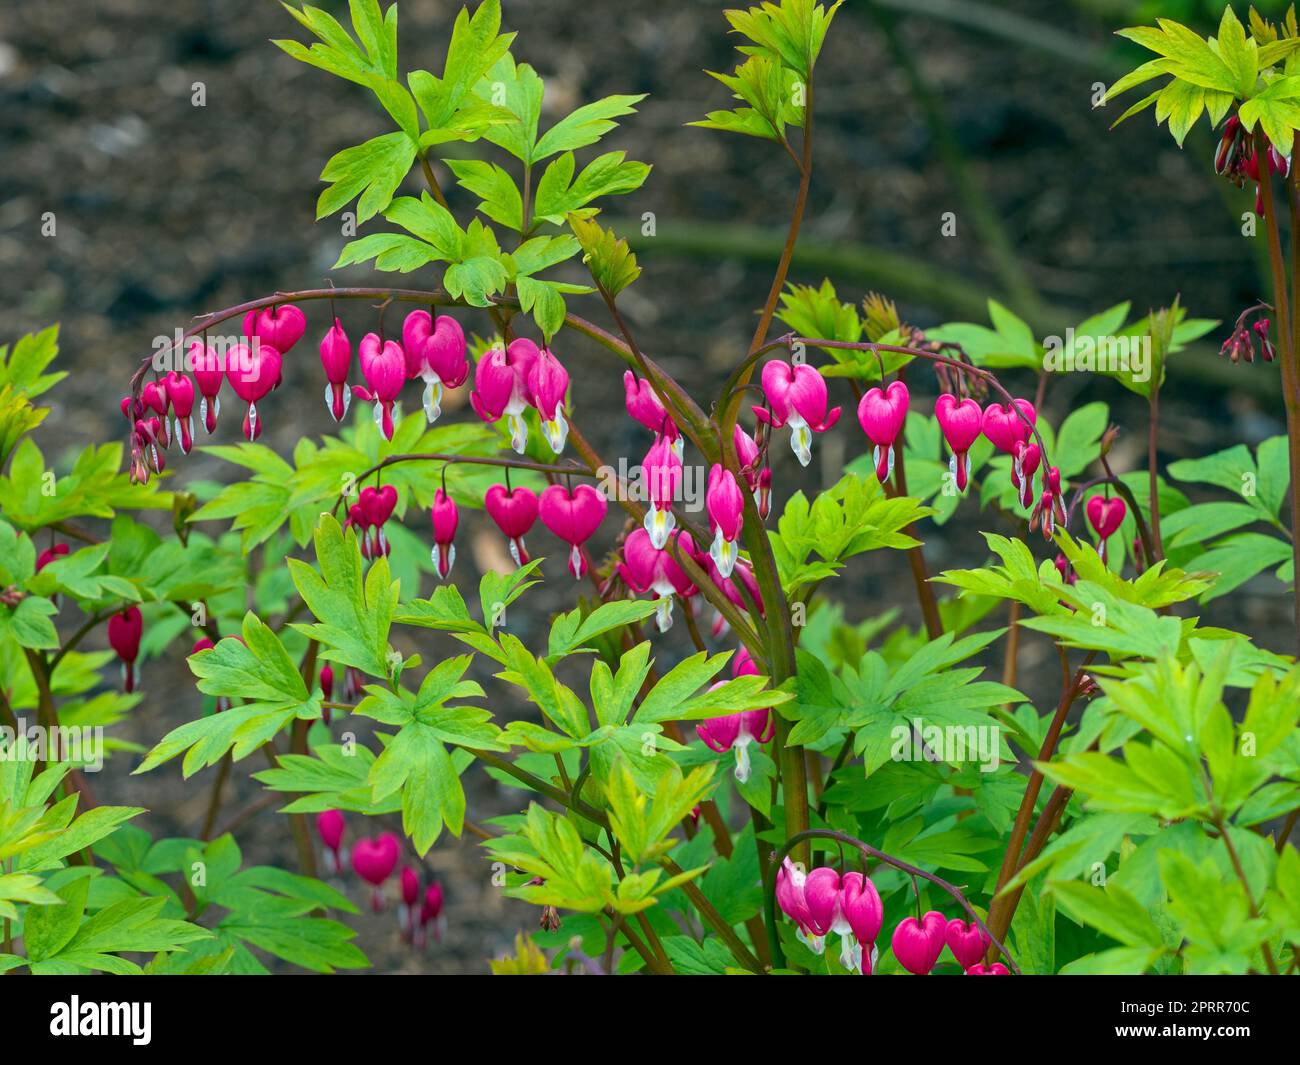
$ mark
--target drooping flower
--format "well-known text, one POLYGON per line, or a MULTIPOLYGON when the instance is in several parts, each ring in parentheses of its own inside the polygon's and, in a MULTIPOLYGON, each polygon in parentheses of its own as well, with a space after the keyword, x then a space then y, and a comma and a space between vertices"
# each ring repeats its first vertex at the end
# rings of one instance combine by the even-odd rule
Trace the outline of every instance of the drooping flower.
POLYGON ((644 520, 644 525, 655 547, 661 549, 677 522, 672 511, 672 503, 676 499, 681 482, 683 470, 681 458, 667 437, 659 436, 654 442, 642 462, 642 479, 649 505, 644 520))
MULTIPOLYGON (((1247 178, 1256 183, 1255 213, 1262 218, 1266 216, 1269 205, 1263 199, 1258 149, 1254 146, 1253 139, 1248 137, 1245 142, 1249 147, 1249 151, 1244 152, 1240 161, 1240 169, 1231 176, 1239 188, 1243 186, 1247 178)), ((1266 153, 1267 164, 1272 172, 1285 178, 1289 170, 1290 160, 1269 141, 1266 153)))
POLYGON ((738 541, 743 525, 743 496, 733 474, 721 465, 715 464, 710 468, 705 499, 705 504, 714 538, 710 546, 710 555, 722 577, 729 578, 738 558, 738 541))
POLYGON ((1058 553, 1053 560, 1056 568, 1062 580, 1067 584, 1074 585, 1078 579, 1078 575, 1072 569, 1064 554, 1058 553))
POLYGON ((883 923, 883 904, 874 883, 865 875, 849 871, 842 878, 841 886, 840 909, 855 940, 853 955, 857 963, 858 971, 865 975, 870 975, 876 965, 877 955, 875 942, 883 923))
POLYGON ((896 958, 906 970, 916 975, 926 975, 934 968, 946 942, 947 919, 936 911, 928 911, 919 921, 914 917, 905 918, 894 930, 891 943, 896 958))
POLYGON ((156 435, 159 446, 165 449, 170 443, 168 428, 169 400, 165 385, 159 381, 151 381, 144 384, 141 390, 140 399, 145 408, 154 412, 159 423, 159 428, 156 435))
MULTIPOLYGON (((761 744, 768 742, 774 737, 775 725, 770 708, 762 708, 707 719, 696 725, 697 733, 707 746, 719 754, 731 750, 735 753, 735 779, 741 783, 747 782, 752 772, 749 745, 754 742, 761 744)), ((731 682, 724 680, 713 685, 710 690, 716 690, 731 682)))
POLYGON ((566 485, 552 484, 543 491, 539 500, 539 515, 542 522, 552 533, 570 545, 569 570, 578 580, 587 573, 588 563, 582 546, 594 533, 605 516, 608 504, 604 496, 590 484, 580 484, 570 492, 566 485))
POLYGON ((884 390, 874 387, 864 394, 858 406, 858 419, 863 430, 874 445, 873 458, 878 479, 882 484, 892 475, 894 464, 894 444, 905 424, 910 399, 907 387, 903 382, 895 380, 884 390))
POLYGON ((1016 441, 1013 450, 1013 460, 1011 477, 1013 485, 1018 489, 1021 507, 1029 508, 1033 500, 1033 476, 1039 466, 1041 459, 1041 450, 1037 443, 1022 441, 1016 441))
POLYGON ((256 404, 272 391, 280 377, 282 361, 280 351, 265 343, 260 343, 253 350, 241 344, 233 346, 227 353, 226 366, 227 379, 238 397, 249 405, 243 423, 243 433, 246 439, 254 441, 261 435, 262 423, 256 404))
POLYGON ((133 424, 135 420, 142 418, 145 413, 145 407, 143 403, 138 397, 129 394, 121 398, 120 407, 123 417, 133 424))
POLYGON ((757 504, 760 473, 758 462, 760 455, 759 446, 752 436, 737 423, 733 430, 733 441, 741 474, 750 492, 755 494, 755 499, 757 504))
POLYGON ((451 316, 439 315, 435 320, 429 312, 417 309, 407 316, 403 328, 403 342, 409 379, 420 378, 426 383, 422 400, 428 423, 433 424, 441 414, 441 402, 445 389, 456 388, 466 381, 469 371, 466 340, 460 324, 451 316))
POLYGON ((1260 340, 1262 357, 1265 362, 1274 362, 1276 355, 1275 348, 1269 337, 1271 323, 1270 319, 1262 317, 1254 322, 1251 328, 1260 340))
POLYGON ((945 933, 945 941, 955 959, 965 972, 978 963, 989 946, 990 940, 986 933, 975 923, 955 918, 947 922, 945 933))
POLYGON ((399 879, 401 900, 398 913, 399 927, 403 939, 410 940, 413 936, 419 913, 417 905, 420 895, 420 880, 418 872, 409 864, 403 866, 399 879))
POLYGON ((987 966, 981 963, 977 963, 966 970, 965 975, 981 976, 986 975, 1010 975, 1009 969, 1003 964, 999 962, 994 962, 987 966))
POLYGON ((426 940, 427 930, 431 930, 432 938, 436 941, 440 940, 446 928, 446 919, 443 913, 444 905, 444 894, 440 883, 435 880, 426 888, 419 916, 419 926, 416 933, 416 945, 422 947, 426 940))
POLYGON ((679 432, 673 419, 668 413, 648 380, 639 378, 630 370, 624 372, 626 410, 629 415, 646 428, 657 435, 667 436, 671 440, 678 440, 679 432))
POLYGON ((136 686, 135 663, 138 657, 143 631, 143 620, 139 607, 132 605, 110 617, 108 621, 107 634, 110 645, 121 661, 124 692, 130 693, 134 691, 136 686))
POLYGON ((400 842, 392 832, 384 832, 377 838, 362 838, 355 843, 351 856, 353 871, 372 886, 371 902, 373 912, 379 912, 384 908, 383 884, 388 880, 396 866, 400 853, 400 842))
POLYGON ((1036 412, 1032 403, 1028 399, 1016 398, 1013 404, 990 403, 983 413, 982 428, 983 435, 1001 452, 1014 453, 1016 443, 1025 443, 1036 420, 1036 412))
POLYGON ((193 445, 193 424, 192 415, 195 397, 194 384, 187 375, 172 371, 164 377, 163 382, 171 409, 175 417, 175 432, 182 454, 189 454, 193 445))
POLYGON ((324 847, 325 870, 328 874, 335 875, 340 874, 349 856, 343 846, 343 839, 346 827, 344 816, 339 810, 330 809, 318 813, 315 820, 316 829, 324 847))
POLYGON ((1242 125, 1238 116, 1234 114, 1228 117, 1223 129, 1220 142, 1216 149, 1214 161, 1214 169, 1217 174, 1227 176, 1240 187, 1242 181, 1237 178, 1243 171, 1249 139, 1247 132, 1242 125))
POLYGON ((136 448, 143 456, 148 468, 139 479, 142 483, 147 480, 148 472, 162 473, 166 464, 165 452, 159 440, 161 429, 159 418, 152 416, 135 421, 135 436, 136 448))
POLYGON ((321 341, 319 347, 320 359, 327 378, 325 400, 327 408, 336 422, 341 422, 350 408, 351 390, 346 386, 351 367, 351 343, 337 316, 333 324, 321 341))
POLYGON ((283 356, 302 338, 306 328, 306 319, 301 309, 292 304, 280 304, 248 312, 243 319, 243 332, 250 345, 258 346, 255 341, 273 348, 283 356))
POLYGON ((1057 525, 1064 523, 1066 516, 1062 500, 1060 471, 1058 467, 1049 467, 1044 470, 1042 481, 1043 489, 1039 501, 1031 515, 1029 526, 1031 530, 1040 529, 1045 540, 1051 540, 1054 535, 1057 525))
POLYGON ((978 403, 969 397, 960 401, 950 393, 942 393, 935 402, 935 413, 943 435, 952 453, 950 468, 958 492, 964 492, 969 481, 970 469, 969 449, 978 439, 982 431, 983 413, 978 403))
POLYGON ((569 383, 569 375, 561 363, 549 349, 542 348, 532 362, 527 375, 528 400, 539 411, 542 431, 553 451, 557 454, 562 453, 568 434, 568 424, 564 415, 564 402, 569 383))
POLYGON ((522 566, 529 561, 523 538, 531 530, 537 519, 539 511, 539 501, 537 495, 528 488, 521 486, 510 489, 501 483, 490 486, 485 494, 484 501, 485 510, 509 540, 509 550, 516 564, 522 566))
POLYGON ((801 865, 797 865, 787 856, 777 874, 775 889, 775 898, 782 911, 796 923, 798 930, 795 936, 815 953, 820 955, 824 950, 824 932, 819 932, 814 924, 806 896, 807 873, 801 865))
POLYGON ((389 555, 390 545, 382 527, 391 516, 398 501, 398 494, 394 485, 388 484, 379 487, 367 486, 360 491, 357 505, 360 509, 368 539, 368 551, 362 550, 368 559, 389 555))
POLYGON ((354 385, 352 390, 358 398, 374 404, 374 420, 386 440, 391 440, 394 432, 393 407, 406 379, 406 361, 401 346, 393 340, 381 342, 379 336, 368 332, 361 341, 358 350, 358 358, 366 386, 354 385))
POLYGON ((188 348, 186 366, 193 374, 201 396, 200 407, 200 416, 209 435, 215 431, 220 408, 219 393, 225 378, 224 358, 215 348, 194 337, 188 348))
POLYGON ((1106 498, 1100 495, 1094 495, 1086 502, 1086 514, 1089 522, 1097 533, 1099 541, 1099 555, 1105 561, 1108 539, 1119 529, 1127 515, 1127 505, 1121 497, 1106 498))
POLYGON ((792 364, 775 359, 764 366, 761 377, 763 390, 768 402, 768 408, 755 407, 754 411, 759 420, 779 429, 787 425, 791 428, 791 447, 802 466, 807 466, 811 459, 812 434, 828 431, 839 419, 841 408, 836 407, 828 411, 828 394, 825 380, 815 368, 805 363, 792 364))
POLYGON ((524 413, 529 402, 528 375, 539 354, 536 344, 525 338, 520 338, 511 342, 507 350, 499 346, 492 347, 480 358, 475 371, 475 388, 470 394, 471 406, 484 422, 496 422, 505 414, 511 435, 512 446, 517 453, 523 454, 526 448, 528 431, 524 413))
POLYGON ((432 560, 435 570, 441 579, 446 579, 455 561, 455 549, 454 540, 458 524, 458 509, 453 499, 440 487, 435 493, 435 497, 431 510, 431 518, 435 543, 432 549, 432 560))
POLYGON ((818 867, 808 873, 804 886, 804 896, 813 929, 820 937, 835 933, 841 936, 841 964, 847 969, 869 975, 875 964, 875 941, 883 922, 883 905, 873 882, 858 872, 846 872, 842 878, 832 867, 818 867))
POLYGON ((657 597, 656 619, 659 632, 666 632, 671 626, 674 594, 687 598, 698 591, 679 564, 672 551, 675 540, 687 553, 694 543, 688 535, 682 532, 675 532, 663 549, 655 549, 646 530, 639 528, 633 530, 624 543, 622 560, 619 565, 619 573, 631 589, 638 594, 653 592, 657 597))

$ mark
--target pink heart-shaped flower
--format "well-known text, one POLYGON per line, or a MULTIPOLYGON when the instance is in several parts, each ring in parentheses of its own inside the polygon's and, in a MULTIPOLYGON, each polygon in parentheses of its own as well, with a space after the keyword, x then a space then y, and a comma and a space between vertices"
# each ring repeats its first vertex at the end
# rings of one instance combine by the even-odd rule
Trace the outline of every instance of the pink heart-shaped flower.
POLYGON ((857 872, 850 871, 843 875, 841 889, 841 909, 855 936, 864 948, 864 965, 871 952, 870 946, 876 939, 883 924, 883 904, 875 885, 870 879, 857 872))
POLYGON ((316 825, 317 831, 324 845, 332 851, 338 851, 340 847, 346 827, 344 816, 340 811, 331 809, 324 811, 316 815, 316 825))
POLYGON ((282 366, 281 353, 267 343, 260 343, 254 350, 242 344, 231 347, 226 354, 226 374, 232 388, 241 399, 250 404, 255 403, 264 397, 274 388, 280 377, 282 366))
POLYGON ((433 331, 425 343, 423 359, 426 366, 436 373, 446 388, 457 388, 468 378, 469 366, 466 343, 463 330, 457 321, 449 316, 441 315, 435 321, 433 331))
POLYGON ((578 546, 591 537, 599 526, 607 511, 607 500, 593 485, 579 484, 571 493, 564 485, 555 484, 547 487, 541 495, 539 503, 539 515, 544 525, 557 537, 574 546, 578 546))
POLYGON ((1124 500, 1118 497, 1108 498, 1096 494, 1086 502, 1086 513, 1089 522, 1097 532, 1100 538, 1104 540, 1112 535, 1119 529, 1127 514, 1127 506, 1124 500))
POLYGON ((206 397, 215 397, 219 392, 224 379, 225 359, 212 345, 205 344, 200 338, 194 338, 189 341, 185 367, 193 372, 201 394, 206 397))
POLYGON ((132 605, 110 617, 108 623, 108 637, 111 647, 123 661, 134 662, 138 654, 143 632, 143 617, 138 607, 132 605))
POLYGON ((1013 449, 1013 455, 1023 481, 1027 483, 1039 467, 1041 460, 1041 450, 1036 442, 1018 442, 1013 449))
POLYGON ((370 486, 361 490, 358 502, 367 523, 372 526, 381 526, 389 519, 398 501, 398 493, 393 485, 388 484, 378 488, 370 486))
POLYGON ((357 841, 352 850, 352 862, 354 871, 363 879, 375 886, 383 884, 391 875, 397 863, 400 852, 400 845, 396 836, 387 832, 380 835, 377 839, 363 838, 357 841))
POLYGON ((405 356, 408 378, 418 378, 424 365, 424 355, 425 345, 433 330, 433 322, 431 314, 424 310, 413 310, 404 320, 402 334, 402 346, 405 356))
POLYGON ((949 949, 963 970, 967 970, 980 961, 989 944, 989 939, 978 925, 954 918, 947 923, 945 937, 949 949))
POLYGON ((936 964, 945 944, 947 920, 940 912, 928 911, 919 922, 915 917, 905 918, 896 928, 892 937, 891 944, 896 958, 905 969, 916 975, 927 975, 936 964))
POLYGON ((954 452, 965 454, 979 437, 982 430, 983 414, 977 402, 969 397, 958 401, 957 397, 949 393, 942 393, 935 402, 935 414, 945 439, 954 452))
POLYGON ((287 353, 305 333, 306 321, 303 312, 295 305, 283 304, 248 312, 243 321, 244 336, 250 341, 257 339, 261 344, 271 346, 281 353, 287 353))
POLYGON ((521 486, 510 490, 501 484, 494 484, 487 490, 484 501, 485 510, 506 536, 513 539, 526 535, 537 520, 539 509, 538 496, 529 489, 521 486))
POLYGON ((190 417, 194 406, 195 392, 194 385, 188 376, 172 371, 167 374, 163 380, 164 387, 171 407, 177 417, 182 419, 190 417))
POLYGON ((808 873, 804 887, 804 894, 811 920, 811 924, 816 934, 822 936, 828 935, 837 920, 842 916, 840 912, 840 878, 838 873, 830 867, 816 867, 808 873))
POLYGON ((1018 397, 1014 402, 1020 413, 1009 404, 1004 405, 996 403, 991 404, 983 413, 982 431, 985 436, 998 450, 1009 453, 1013 452, 1016 443, 1027 440, 1031 426, 1036 422, 1036 413, 1032 403, 1028 400, 1018 397))
POLYGON ((893 444, 904 426, 910 400, 908 388, 902 381, 893 381, 884 392, 879 388, 872 388, 863 396, 858 408, 858 416, 862 429, 873 443, 880 447, 887 447, 893 444))
POLYGON ((401 347, 394 341, 382 341, 375 333, 368 333, 361 340, 358 350, 358 360, 368 387, 364 390, 353 388, 362 399, 369 402, 390 403, 397 398, 406 379, 406 360, 401 347))

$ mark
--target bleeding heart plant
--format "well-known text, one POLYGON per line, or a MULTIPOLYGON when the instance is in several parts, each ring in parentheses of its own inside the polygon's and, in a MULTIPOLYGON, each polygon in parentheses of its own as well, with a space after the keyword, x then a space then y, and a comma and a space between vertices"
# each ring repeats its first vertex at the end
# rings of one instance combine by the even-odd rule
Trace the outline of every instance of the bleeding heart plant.
MULTIPOLYGON (((358 919, 366 950, 438 953, 446 966, 489 918, 508 941, 526 904, 536 908, 499 972, 925 974, 1289 972, 1300 949, 1300 857, 1290 839, 1300 805, 1300 677, 1293 634, 1274 622, 1237 632, 1255 590, 1293 586, 1300 547, 1300 353, 1280 216, 1296 199, 1295 24, 1225 13, 1213 39, 1168 22, 1128 35, 1158 58, 1114 88, 1165 77, 1156 113, 1180 138, 1203 111, 1224 126, 1214 166, 1238 185, 1257 185, 1274 295, 1230 321, 1224 355, 1278 379, 1288 432, 1202 457, 1160 422, 1160 389, 1195 360, 1173 357, 1214 327, 1175 304, 1131 321, 1127 302, 1082 321, 1062 346, 995 301, 988 322, 909 322, 886 296, 797 283, 811 260, 796 253, 805 204, 832 202, 813 169, 813 103, 857 87, 859 73, 819 59, 840 4, 778 0, 726 16, 740 41, 731 107, 692 124, 773 142, 796 206, 772 281, 755 290, 753 328, 733 336, 734 305, 686 349, 644 334, 691 303, 624 295, 642 271, 631 245, 606 226, 611 198, 640 190, 650 168, 621 151, 586 156, 642 99, 615 95, 561 116, 490 0, 447 24, 436 72, 398 70, 396 9, 352 0, 351 27, 312 5, 290 9, 311 43, 276 41, 282 50, 376 95, 389 126, 325 163, 320 217, 351 211, 337 270, 402 274, 391 283, 276 291, 203 315, 114 379, 114 442, 48 461, 37 444, 58 334, 24 337, 0 364, 0 971, 253 972, 283 964, 325 972, 368 965, 348 923, 366 894, 379 911, 394 879, 399 919, 358 919), (142 808, 92 805, 86 775, 107 760, 207 792, 158 814, 165 841, 129 823, 142 808), (88 748, 9 760, 10 717, 87 736, 88 748), (245 827, 273 809, 286 831, 246 836, 276 867, 244 864, 245 827), (467 878, 448 838, 470 835, 483 847, 484 876, 467 878), (225 386, 246 407, 241 433, 217 420, 225 386), (192 452, 196 411, 211 445, 192 452), (848 402, 862 430, 837 427, 848 402)), ((259 144, 282 135, 261 116, 259 144)))

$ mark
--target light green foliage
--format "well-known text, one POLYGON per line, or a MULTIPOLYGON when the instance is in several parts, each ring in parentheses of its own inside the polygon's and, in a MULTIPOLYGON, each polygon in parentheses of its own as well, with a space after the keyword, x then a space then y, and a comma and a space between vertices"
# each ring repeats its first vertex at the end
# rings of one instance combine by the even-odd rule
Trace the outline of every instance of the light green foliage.
POLYGON ((615 95, 581 105, 543 132, 540 127, 545 85, 539 73, 510 54, 514 33, 500 34, 500 0, 483 0, 473 12, 462 8, 453 26, 441 77, 421 69, 399 76, 396 4, 382 12, 378 0, 350 0, 351 33, 328 12, 309 6, 286 8, 318 41, 309 47, 291 39, 274 42, 290 56, 369 88, 399 128, 338 152, 325 166, 317 215, 325 218, 355 201, 358 224, 381 216, 401 230, 370 233, 347 244, 335 267, 371 262, 380 270, 411 272, 436 263, 444 264, 443 285, 448 293, 481 308, 512 292, 549 341, 566 319, 566 296, 592 291, 585 286, 535 276, 577 255, 579 244, 566 235, 536 235, 543 226, 563 226, 570 215, 586 219, 597 212, 596 199, 637 191, 649 175, 649 165, 627 159, 623 151, 604 152, 579 170, 574 153, 592 145, 617 127, 617 120, 633 113, 642 95, 615 95), (442 201, 441 189, 415 197, 394 197, 416 162, 431 182, 430 148, 483 139, 523 166, 518 176, 491 159, 444 159, 459 185, 477 198, 480 214, 520 236, 520 246, 508 253, 493 230, 476 217, 462 228, 442 201))
POLYGON ((724 12, 734 31, 748 42, 737 47, 747 58, 737 66, 733 75, 709 72, 746 106, 710 112, 706 119, 689 124, 784 142, 788 125, 803 127, 815 65, 831 21, 843 0, 825 7, 810 0, 782 0, 743 10, 729 10, 724 12))
POLYGON ((1300 123, 1300 84, 1296 64, 1300 45, 1294 13, 1290 11, 1279 31, 1251 10, 1249 33, 1230 5, 1225 6, 1216 35, 1207 38, 1171 19, 1157 19, 1157 26, 1121 29, 1118 34, 1157 54, 1157 58, 1149 60, 1108 88, 1105 102, 1157 77, 1171 76, 1169 81, 1128 108, 1115 124, 1155 104, 1157 122, 1166 122, 1179 146, 1202 113, 1208 114, 1211 125, 1216 127, 1235 104, 1240 104, 1239 117, 1249 132, 1260 126, 1273 144, 1289 146, 1300 123))

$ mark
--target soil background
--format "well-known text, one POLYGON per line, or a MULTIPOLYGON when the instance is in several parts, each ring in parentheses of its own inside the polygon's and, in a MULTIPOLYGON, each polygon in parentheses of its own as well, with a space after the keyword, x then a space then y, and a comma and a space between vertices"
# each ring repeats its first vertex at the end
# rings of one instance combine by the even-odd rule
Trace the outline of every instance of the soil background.
MULTIPOLYGON (((55 409, 39 433, 43 448, 64 462, 85 444, 119 434, 118 397, 151 343, 201 313, 292 288, 394 283, 360 268, 329 270, 345 240, 337 219, 314 220, 320 170, 332 153, 392 128, 367 91, 291 60, 267 41, 304 34, 271 0, 44 0, 0 9, 0 341, 61 321, 65 381, 50 397, 55 409), (206 91, 205 107, 191 104, 196 82, 206 91), (49 211, 57 234, 41 235, 49 211)), ((1262 242, 1240 233, 1252 197, 1212 177, 1213 138, 1202 124, 1181 151, 1147 113, 1108 133, 1118 108, 1093 109, 1095 90, 1140 58, 1110 31, 1185 5, 902 2, 881 7, 850 0, 837 17, 817 69, 817 171, 802 234, 813 252, 796 262, 791 280, 814 284, 829 274, 846 300, 876 288, 896 297, 906 319, 923 327, 958 319, 985 321, 971 293, 1005 296, 1007 278, 976 215, 982 203, 1037 301, 1034 320, 1054 332, 1126 298, 1138 314, 1179 297, 1194 315, 1228 321, 1263 294, 1262 242), (946 211, 957 213, 957 235, 941 234, 946 211)), ((643 6, 602 0, 505 0, 505 27, 521 32, 513 50, 546 78, 545 126, 577 105, 611 93, 650 93, 637 112, 601 144, 655 164, 645 188, 608 208, 631 219, 653 211, 663 241, 645 240, 638 252, 644 275, 622 302, 641 343, 697 396, 713 394, 740 357, 767 289, 796 184, 790 163, 770 144, 684 125, 727 103, 727 91, 702 71, 731 69, 735 55, 720 4, 671 0, 643 6)), ((537 918, 532 908, 500 898, 474 840, 441 839, 426 861, 447 890, 448 933, 419 957, 400 944, 392 913, 357 918, 361 946, 382 972, 480 972, 537 918)), ((1162 399, 1162 455, 1168 461, 1283 432, 1277 368, 1217 363, 1218 330, 1174 368, 1162 399)), ((622 412, 621 366, 581 337, 557 345, 575 381, 576 418, 600 453, 638 460, 648 441, 622 412)), ((99 799, 148 806, 144 825, 157 835, 196 833, 213 771, 183 783, 175 763, 141 778, 114 771, 94 780, 99 799)), ((285 386, 267 407, 268 441, 287 451, 301 434, 328 432, 314 350, 327 312, 308 306, 309 334, 286 362, 285 386)), ((180 648, 144 666, 148 694, 122 734, 146 746, 199 710, 180 648)), ((1273 650, 1287 649, 1290 620, 1283 588, 1265 576, 1204 611, 1208 621, 1243 628, 1273 650)), ((908 572, 897 558, 868 558, 848 569, 838 588, 855 620, 901 602, 906 620, 918 621, 908 572)), ((1109 400, 1117 423, 1135 427, 1116 447, 1118 469, 1142 464, 1144 406, 1106 380, 1062 378, 1051 385, 1049 417, 1094 397, 1109 400)), ((401 68, 438 67, 458 3, 401 0, 401 68)), ((820 461, 802 472, 778 445, 778 498, 829 479, 860 449, 851 406, 840 431, 818 441, 820 461)), ((946 528, 925 530, 931 571, 982 561, 973 502, 946 528)), ((284 822, 267 814, 236 832, 248 860, 293 865, 284 822)), ((1039 703, 1053 698, 1057 672, 1046 644, 1026 640, 1020 683, 1039 703)), ((473 772, 468 782, 473 819, 518 809, 520 796, 473 772)), ((561 608, 569 594, 557 554, 529 611, 561 608)), ((232 477, 227 465, 197 454, 180 463, 182 479, 232 477)), ((473 536, 461 576, 500 558, 487 536, 473 536)), ((233 812, 258 794, 239 770, 224 808, 233 812)), ((473 205, 441 166, 435 169, 463 221, 473 205)), ((346 309, 350 332, 372 328, 358 307, 346 309)), ((425 271, 395 282, 432 288, 438 277, 425 271)), ((466 330, 489 331, 486 315, 464 312, 466 330)), ((217 438, 233 441, 239 419, 226 415, 217 438)), ((503 718, 525 711, 505 701, 492 708, 503 718)), ((685 648, 681 632, 668 641, 668 658, 685 648)), ((603 322, 599 307, 574 305, 578 312, 603 322)), ((347 5, 323 0, 341 18, 347 5)))

